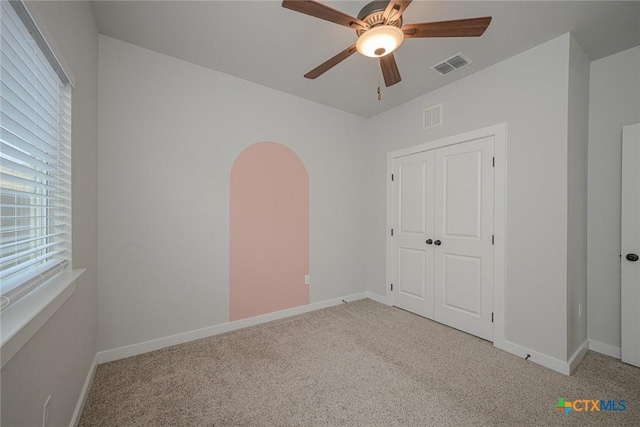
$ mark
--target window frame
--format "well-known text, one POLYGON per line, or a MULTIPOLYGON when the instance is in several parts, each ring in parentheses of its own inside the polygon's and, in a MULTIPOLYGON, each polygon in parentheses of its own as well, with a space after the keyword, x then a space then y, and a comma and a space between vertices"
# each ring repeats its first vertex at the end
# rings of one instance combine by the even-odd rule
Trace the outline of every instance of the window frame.
MULTIPOLYGON (((72 252, 71 185, 71 81, 22 1, 11 0, 3 3, 2 18, 4 30, 6 20, 14 26, 15 31, 7 30, 7 38, 11 34, 13 45, 5 39, 0 42, 7 46, 2 49, 24 48, 22 54, 33 60, 33 64, 24 63, 25 66, 33 66, 34 83, 24 91, 32 90, 34 99, 38 99, 38 87, 44 88, 48 84, 50 88, 56 86, 57 105, 48 104, 56 108, 57 117, 50 113, 51 121, 56 122, 55 135, 55 147, 48 146, 45 151, 39 151, 46 142, 38 137, 38 125, 34 129, 34 140, 21 139, 25 142, 14 145, 3 140, 0 147, 12 151, 13 156, 4 153, 0 160, 12 166, 1 169, 6 180, 20 181, 20 173, 15 171, 22 169, 39 177, 30 182, 34 188, 34 193, 19 196, 19 190, 13 190, 15 199, 12 206, 2 210, 8 212, 13 208, 14 216, 2 216, 3 224, 13 218, 14 230, 5 231, 14 235, 13 239, 0 245, 1 249, 14 250, 14 254, 1 256, 0 261, 6 263, 3 272, 9 271, 12 259, 16 260, 40 253, 41 255, 20 263, 15 261, 15 273, 6 273, 5 278, 0 278, 0 310, 5 310, 65 269, 71 269, 72 252), (49 188, 50 182, 56 182, 56 191, 61 191, 60 204, 55 206, 50 201, 59 195, 49 188), (25 240, 18 237, 21 231, 45 230, 43 235, 31 234, 25 240), (31 225, 22 229, 18 227, 18 221, 28 219, 31 225), (18 201, 19 197, 35 201, 22 205, 18 201), (33 145, 32 150, 21 150, 20 146, 33 145), (39 159, 38 152, 42 158, 55 157, 53 161, 39 159), (28 215, 17 215, 18 210, 23 210, 28 215), (51 155, 49 148, 53 148, 56 156, 51 155), (44 164, 45 171, 38 169, 44 164), (61 257, 52 252, 59 251, 61 257), (32 54, 25 46, 33 50, 32 54), (26 246, 27 250, 18 250, 26 246), (54 233, 49 231, 56 228, 54 233)), ((24 104, 33 116, 24 115, 37 123, 38 101, 30 110, 28 104, 24 104)), ((11 192, 5 181, 0 187, 3 197, 11 192)), ((18 114, 25 113, 16 107, 18 114)), ((23 72, 16 67, 17 72, 23 72)))

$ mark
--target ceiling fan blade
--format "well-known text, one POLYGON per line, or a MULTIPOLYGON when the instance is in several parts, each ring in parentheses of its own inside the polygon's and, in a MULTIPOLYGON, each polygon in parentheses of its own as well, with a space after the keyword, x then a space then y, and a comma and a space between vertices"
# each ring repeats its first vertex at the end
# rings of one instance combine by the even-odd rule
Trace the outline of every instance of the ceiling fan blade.
POLYGON ((321 64, 317 67, 305 74, 304 77, 310 79, 314 79, 318 77, 353 54, 357 51, 355 43, 349 47, 328 60, 321 64))
POLYGON ((405 1, 400 1, 390 0, 385 10, 383 15, 385 23, 391 18, 394 22, 399 18, 411 2, 411 0, 405 1))
POLYGON ((380 64, 382 71, 386 87, 389 87, 401 81, 400 73, 399 72, 393 53, 380 57, 380 64))
POLYGON ((405 25, 401 28, 405 35, 405 38, 444 37, 477 37, 483 34, 491 21, 491 17, 476 18, 426 23, 412 24, 405 25))
POLYGON ((356 18, 318 2, 310 0, 285 0, 281 3, 283 7, 288 9, 342 25, 352 29, 367 29, 368 25, 364 22, 356 18))

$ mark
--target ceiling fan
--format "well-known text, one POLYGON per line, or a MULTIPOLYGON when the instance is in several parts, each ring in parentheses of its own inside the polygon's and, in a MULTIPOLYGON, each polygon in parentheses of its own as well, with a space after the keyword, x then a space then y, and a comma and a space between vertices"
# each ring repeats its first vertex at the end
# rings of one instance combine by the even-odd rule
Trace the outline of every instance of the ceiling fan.
POLYGON ((356 18, 313 0, 283 0, 282 7, 341 25, 355 30, 358 38, 355 43, 304 75, 307 79, 315 79, 356 52, 366 56, 380 58, 380 64, 386 87, 391 86, 401 81, 400 74, 393 53, 406 38, 453 37, 478 37, 483 34, 491 21, 492 17, 484 17, 456 20, 403 25, 402 14, 412 1, 383 0, 373 1, 363 7, 356 18))

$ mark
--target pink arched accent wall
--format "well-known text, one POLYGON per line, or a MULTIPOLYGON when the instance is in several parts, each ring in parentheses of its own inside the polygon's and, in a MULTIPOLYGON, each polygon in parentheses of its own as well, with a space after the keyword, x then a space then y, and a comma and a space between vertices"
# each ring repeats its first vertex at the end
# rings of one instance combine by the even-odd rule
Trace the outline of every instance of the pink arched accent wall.
POLYGON ((280 144, 269 142, 261 142, 249 146, 237 157, 231 170, 230 199, 230 320, 237 320, 298 306, 309 304, 309 286, 304 283, 305 275, 309 274, 309 184, 307 171, 300 159, 292 150, 280 144))

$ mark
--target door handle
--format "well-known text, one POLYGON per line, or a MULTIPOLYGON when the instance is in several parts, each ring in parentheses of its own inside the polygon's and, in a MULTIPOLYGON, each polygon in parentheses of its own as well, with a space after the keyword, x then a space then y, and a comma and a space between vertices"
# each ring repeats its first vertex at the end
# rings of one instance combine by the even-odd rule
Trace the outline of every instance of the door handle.
POLYGON ((633 253, 630 253, 626 255, 626 259, 630 261, 634 262, 639 260, 639 256, 638 255, 633 253))
POLYGON ((433 243, 438 246, 441 245, 442 242, 439 240, 437 240, 433 243))
POLYGON ((428 239, 427 241, 426 239, 426 244, 429 245, 431 245, 433 243, 432 239, 428 239))

